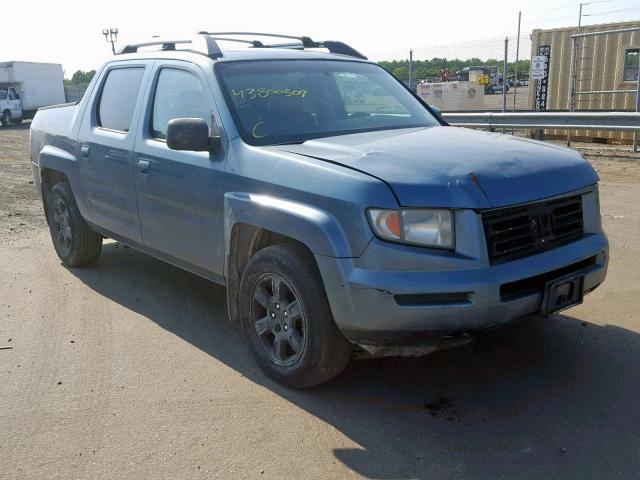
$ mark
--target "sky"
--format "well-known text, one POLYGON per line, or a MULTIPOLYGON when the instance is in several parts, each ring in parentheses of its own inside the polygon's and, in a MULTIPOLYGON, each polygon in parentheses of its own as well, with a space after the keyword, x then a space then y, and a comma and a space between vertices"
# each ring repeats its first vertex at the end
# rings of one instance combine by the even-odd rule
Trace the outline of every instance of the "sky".
MULTIPOLYGON (((325 0, 318 2, 283 0, 262 1, 142 0, 26 0, 18 5, 24 12, 17 17, 29 21, 3 22, 2 39, 0 46, 0 62, 14 60, 61 63, 68 78, 77 70, 97 69, 111 54, 110 46, 101 34, 103 28, 118 27, 118 45, 149 39, 153 35, 183 37, 199 30, 276 32, 310 36, 315 39, 344 41, 374 60, 406 58, 409 48, 413 48, 418 57, 431 55, 433 50, 429 46, 467 43, 481 47, 484 40, 516 36, 518 11, 522 11, 522 36, 534 29, 577 25, 579 3, 573 0, 495 0, 491 1, 463 0, 433 2, 428 0, 396 2, 348 0, 325 0)), ((605 23, 619 21, 640 20, 640 2, 636 0, 595 0, 584 6, 583 24, 605 23)))

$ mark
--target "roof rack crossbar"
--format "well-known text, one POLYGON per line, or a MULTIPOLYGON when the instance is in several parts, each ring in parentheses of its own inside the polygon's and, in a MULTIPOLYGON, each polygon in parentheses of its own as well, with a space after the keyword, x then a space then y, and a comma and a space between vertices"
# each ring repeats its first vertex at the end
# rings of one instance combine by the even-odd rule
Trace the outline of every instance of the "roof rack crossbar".
POLYGON ((284 48, 295 49, 326 48, 329 52, 364 59, 368 58, 344 42, 329 40, 318 42, 306 36, 297 36, 268 33, 244 32, 210 32, 202 31, 190 39, 171 39, 155 38, 150 41, 124 45, 117 54, 137 53, 139 48, 154 46, 160 46, 161 51, 176 51, 176 45, 191 44, 191 47, 184 50, 206 55, 211 58, 218 58, 224 56, 217 42, 222 41, 236 42, 249 44, 254 48, 284 48), (265 44, 261 41, 235 38, 229 36, 250 36, 278 38, 298 41, 294 43, 289 42, 285 43, 265 44))
POLYGON ((263 43, 257 40, 252 40, 240 39, 232 38, 218 37, 212 36, 213 40, 224 41, 242 43, 248 44, 254 46, 252 47, 260 48, 264 48, 265 46, 263 43))
POLYGON ((263 45, 262 48, 276 48, 297 49, 302 50, 306 47, 300 42, 294 42, 292 43, 283 43, 273 44, 263 45))
POLYGON ((220 58, 223 54, 214 38, 208 35, 196 35, 189 39, 171 39, 155 38, 150 41, 125 45, 116 53, 120 54, 137 53, 139 48, 154 46, 160 46, 162 51, 171 51, 176 50, 176 45, 183 44, 191 44, 191 48, 185 49, 187 51, 203 54, 211 58, 220 58))

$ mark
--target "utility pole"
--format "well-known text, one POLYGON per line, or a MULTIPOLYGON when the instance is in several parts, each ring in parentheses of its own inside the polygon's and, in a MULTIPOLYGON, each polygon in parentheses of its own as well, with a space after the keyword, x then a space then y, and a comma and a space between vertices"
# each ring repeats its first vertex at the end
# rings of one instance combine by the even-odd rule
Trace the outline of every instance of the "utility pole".
POLYGON ((413 51, 414 50, 410 49, 409 54, 409 88, 412 89, 413 83, 413 51))
MULTIPOLYGON (((577 72, 579 49, 579 41, 577 37, 574 37, 573 54, 572 71, 571 82, 572 80, 571 97, 571 102, 570 109, 572 112, 575 111, 576 104, 576 100, 577 76, 577 72)), ((580 33, 581 27, 582 12, 584 3, 579 3, 579 16, 578 20, 577 33, 580 33)))
POLYGON ((118 28, 112 28, 108 29, 104 29, 103 28, 102 33, 104 36, 106 41, 111 44, 112 51, 114 55, 116 54, 115 45, 116 41, 117 43, 118 28))
MULTIPOLYGON (((576 108, 577 98, 577 79, 578 57, 580 54, 579 41, 579 37, 573 37, 572 54, 571 90, 570 93, 570 111, 574 112, 576 108)), ((588 5, 590 3, 579 3, 579 15, 578 20, 577 33, 580 33, 583 7, 584 5, 588 5)), ((570 131, 567 131, 567 146, 570 146, 571 142, 570 131)))

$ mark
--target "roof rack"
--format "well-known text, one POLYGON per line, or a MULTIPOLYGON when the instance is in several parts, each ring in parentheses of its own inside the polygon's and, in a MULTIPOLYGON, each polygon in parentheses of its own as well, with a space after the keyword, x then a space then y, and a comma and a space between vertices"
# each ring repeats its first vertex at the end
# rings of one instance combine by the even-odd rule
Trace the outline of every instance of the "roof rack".
POLYGON ((155 38, 147 42, 125 45, 119 50, 118 54, 136 53, 139 48, 160 45, 162 51, 171 51, 176 50, 176 45, 183 44, 191 44, 191 48, 184 50, 206 55, 211 58, 218 58, 224 56, 217 42, 222 41, 245 43, 251 45, 251 48, 285 48, 302 50, 313 48, 326 48, 331 53, 350 56, 366 60, 368 58, 345 43, 338 41, 323 41, 317 42, 306 36, 296 36, 267 33, 243 32, 211 32, 201 31, 192 38, 179 40, 171 39, 155 38), (232 36, 278 38, 282 39, 295 40, 294 42, 266 44, 259 40, 252 40, 235 38, 232 36))

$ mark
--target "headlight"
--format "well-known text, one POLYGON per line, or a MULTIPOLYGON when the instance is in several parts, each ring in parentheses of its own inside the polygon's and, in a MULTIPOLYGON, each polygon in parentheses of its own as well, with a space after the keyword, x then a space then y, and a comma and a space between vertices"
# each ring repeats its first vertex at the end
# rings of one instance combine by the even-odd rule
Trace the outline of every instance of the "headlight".
POLYGON ((453 248, 454 242, 453 215, 450 209, 409 209, 391 210, 370 208, 367 212, 372 229, 377 236, 383 239, 403 243, 442 248, 453 248))

